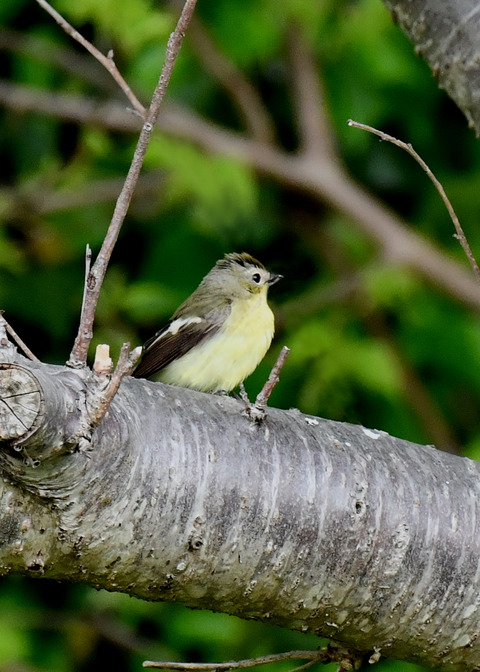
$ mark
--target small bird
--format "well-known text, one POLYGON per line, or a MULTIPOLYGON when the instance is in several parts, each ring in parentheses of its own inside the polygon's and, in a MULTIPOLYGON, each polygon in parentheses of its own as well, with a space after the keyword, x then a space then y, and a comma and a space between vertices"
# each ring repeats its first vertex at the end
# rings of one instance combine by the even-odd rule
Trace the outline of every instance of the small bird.
POLYGON ((207 392, 231 391, 253 372, 265 355, 271 343, 274 333, 274 316, 267 303, 268 288, 284 276, 269 273, 262 264, 247 253, 230 253, 216 263, 197 288, 180 306, 166 325, 144 344, 142 358, 132 375, 136 377, 149 377, 158 373, 158 379, 163 382, 207 392))

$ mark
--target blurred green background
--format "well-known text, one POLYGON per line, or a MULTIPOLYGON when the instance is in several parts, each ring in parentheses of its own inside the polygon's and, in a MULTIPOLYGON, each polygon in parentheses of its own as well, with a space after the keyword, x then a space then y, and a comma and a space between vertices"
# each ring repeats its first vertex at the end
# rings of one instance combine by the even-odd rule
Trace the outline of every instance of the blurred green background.
MULTIPOLYGON (((109 342, 115 355, 125 340, 138 345, 162 324, 224 252, 247 250, 286 278, 270 292, 277 314, 277 336, 270 353, 246 385, 252 396, 260 389, 283 343, 293 350, 270 402, 274 405, 382 429, 396 436, 479 457, 480 376, 477 371, 480 351, 480 321, 478 313, 403 267, 394 266, 350 218, 303 190, 227 156, 209 154, 191 142, 156 131, 141 180, 112 260, 98 308, 94 343, 109 342)), ((456 209, 474 251, 480 249, 479 210, 480 148, 462 115, 436 84, 427 66, 419 60, 379 0, 312 2, 308 0, 199 0, 195 40, 187 37, 168 92, 168 100, 196 116, 245 137, 252 131, 218 72, 230 72, 233 64, 253 93, 251 112, 257 104, 276 135, 275 145, 289 153, 298 149, 298 107, 291 44, 293 28, 314 61, 324 93, 324 114, 339 158, 360 187, 377 196, 458 263, 467 266, 447 213, 429 180, 404 152, 346 124, 348 118, 368 123, 412 143, 441 180, 456 209)), ((66 94, 99 104, 113 100, 128 105, 107 73, 59 28, 33 0, 2 0, 0 7, 0 305, 10 323, 41 359, 62 364, 68 357, 79 322, 86 243, 98 251, 136 144, 137 133, 79 119, 80 105, 73 105, 68 119, 58 114, 60 95, 66 94), (40 95, 35 104, 23 103, 13 96, 19 84, 40 95)), ((294 648, 316 648, 318 639, 218 614, 188 611, 180 605, 143 603, 125 596, 96 592, 88 588, 10 577, 0 583, 0 672, 76 672, 114 669, 118 672, 140 670, 143 658, 209 661, 251 657, 294 648)), ((179 7, 147 0, 57 0, 55 7, 106 54, 112 48, 118 68, 145 105, 155 85, 179 7)), ((400 662, 381 661, 375 669, 405 672, 420 668, 400 662)), ((277 672, 291 668, 292 664, 269 667, 277 672)))

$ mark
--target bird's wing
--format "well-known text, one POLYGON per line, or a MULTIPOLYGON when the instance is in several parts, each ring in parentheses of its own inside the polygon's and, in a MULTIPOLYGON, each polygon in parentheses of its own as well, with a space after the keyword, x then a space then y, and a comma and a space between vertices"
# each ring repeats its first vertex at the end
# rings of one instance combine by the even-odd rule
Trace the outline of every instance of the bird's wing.
POLYGON ((222 322, 196 317, 175 318, 145 343, 143 357, 132 375, 136 377, 150 377, 175 360, 181 357, 205 339, 214 335, 220 328, 222 322))

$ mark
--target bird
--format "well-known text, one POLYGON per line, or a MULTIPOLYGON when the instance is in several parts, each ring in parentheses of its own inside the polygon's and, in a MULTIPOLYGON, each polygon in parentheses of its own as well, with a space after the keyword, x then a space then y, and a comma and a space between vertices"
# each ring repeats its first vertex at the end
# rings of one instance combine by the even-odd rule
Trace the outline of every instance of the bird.
POLYGON ((274 334, 274 316, 267 302, 268 289, 284 276, 269 272, 263 264, 247 253, 226 253, 203 279, 197 288, 177 309, 167 324, 144 343, 142 357, 132 375, 138 378, 155 376, 161 382, 211 393, 229 393, 254 371, 270 347, 274 334))

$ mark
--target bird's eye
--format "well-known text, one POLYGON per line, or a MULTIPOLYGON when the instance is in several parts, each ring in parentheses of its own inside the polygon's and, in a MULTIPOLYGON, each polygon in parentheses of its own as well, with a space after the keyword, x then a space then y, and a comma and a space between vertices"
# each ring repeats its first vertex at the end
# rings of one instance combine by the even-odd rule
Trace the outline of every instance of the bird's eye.
POLYGON ((258 284, 259 283, 261 279, 261 275, 258 273, 254 273, 252 276, 252 280, 256 283, 258 284))

